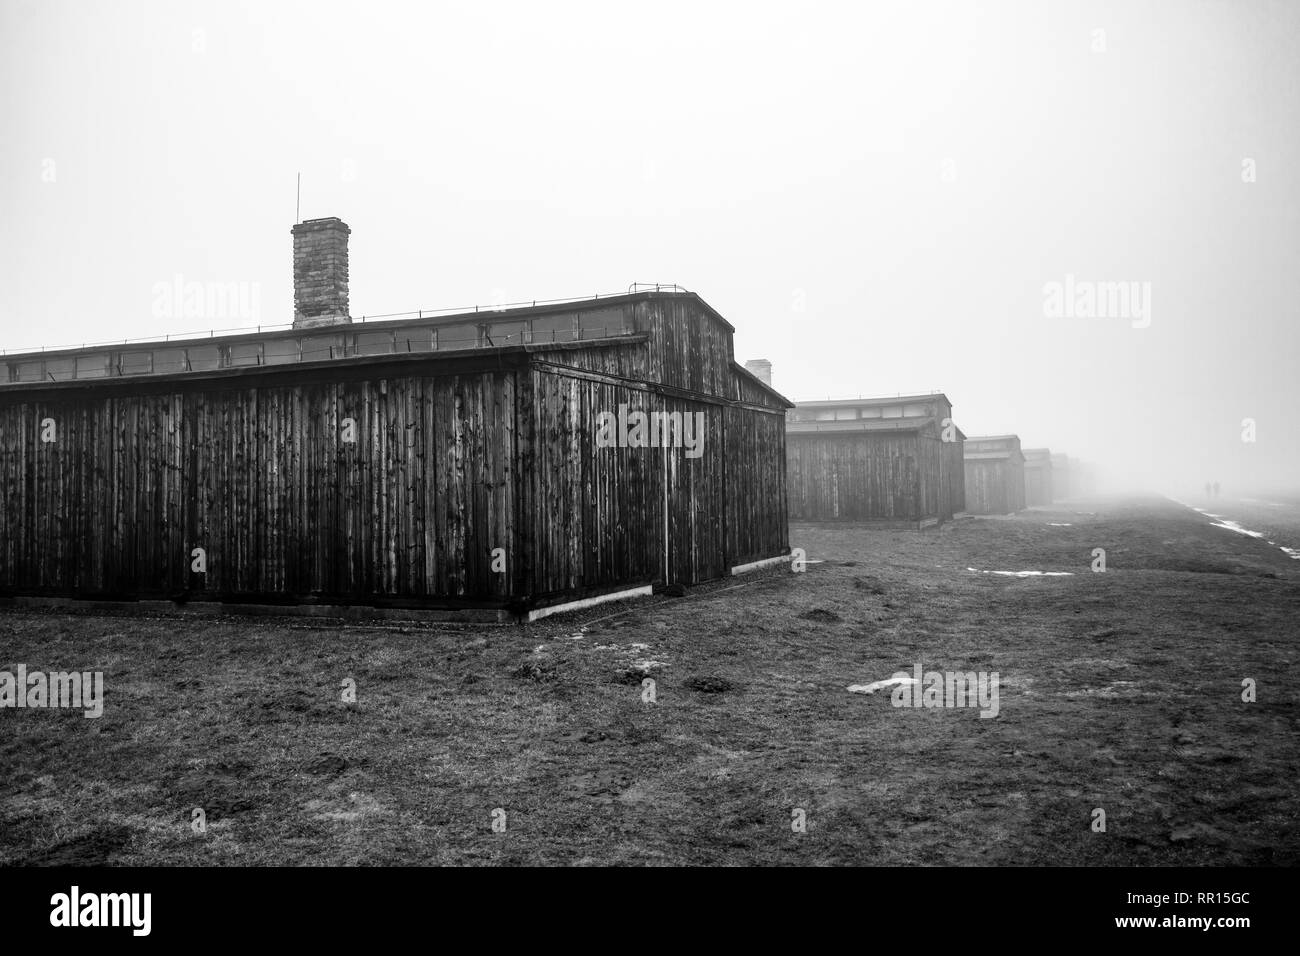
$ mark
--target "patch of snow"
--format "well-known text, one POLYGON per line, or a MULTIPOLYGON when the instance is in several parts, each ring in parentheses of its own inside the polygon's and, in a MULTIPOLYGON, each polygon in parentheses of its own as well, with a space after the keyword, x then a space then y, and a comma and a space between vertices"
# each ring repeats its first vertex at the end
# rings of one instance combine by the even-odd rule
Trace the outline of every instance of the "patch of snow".
POLYGON ((1060 527, 1069 527, 1073 525, 1070 523, 1057 523, 1053 522, 1048 524, 1049 526, 1060 527))
POLYGON ((865 685, 857 684, 851 685, 846 689, 851 693, 872 694, 881 689, 894 686, 914 685, 920 683, 916 678, 906 677, 897 677, 878 681, 865 685))
POLYGON ((648 673, 652 668, 669 666, 667 662, 649 659, 636 660, 632 662, 631 667, 644 673, 648 673))
MULTIPOLYGON (((1260 539, 1264 537, 1262 533, 1249 530, 1232 520, 1224 518, 1219 522, 1215 522, 1210 525, 1213 527, 1217 527, 1255 538, 1260 539)), ((1208 517, 1219 517, 1221 516, 1207 514, 1208 517)))

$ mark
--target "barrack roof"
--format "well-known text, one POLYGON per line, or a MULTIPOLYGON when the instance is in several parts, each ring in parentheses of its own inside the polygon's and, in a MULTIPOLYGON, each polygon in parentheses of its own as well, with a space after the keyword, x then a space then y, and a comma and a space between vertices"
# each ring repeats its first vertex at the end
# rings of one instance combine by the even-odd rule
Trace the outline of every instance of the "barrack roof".
POLYGON ((890 396, 878 396, 802 401, 794 402, 797 408, 878 406, 925 401, 940 398, 951 407, 952 403, 941 390, 927 393, 917 394, 905 394, 890 396))
POLYGON ((734 333, 736 328, 696 293, 676 287, 670 289, 652 289, 572 298, 479 306, 355 317, 349 323, 296 328, 291 323, 169 334, 158 336, 9 351, 0 348, 0 359, 20 360, 44 357, 54 353, 61 357, 132 347, 182 347, 217 342, 225 345, 354 331, 380 331, 406 328, 437 327, 495 319, 525 318, 540 315, 592 310, 643 300, 659 298, 679 298, 693 300, 713 318, 734 333))

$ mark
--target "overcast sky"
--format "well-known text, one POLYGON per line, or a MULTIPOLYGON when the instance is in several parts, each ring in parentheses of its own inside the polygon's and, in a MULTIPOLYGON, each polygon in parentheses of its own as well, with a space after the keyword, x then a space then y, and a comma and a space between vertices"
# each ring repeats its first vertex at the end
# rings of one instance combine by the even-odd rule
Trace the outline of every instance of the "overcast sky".
POLYGON ((757 4, 357 3, 68 2, 0 0, 0 339, 5 350, 292 320, 291 238, 297 173, 303 174, 301 217, 339 216, 351 224, 351 308, 358 315, 623 291, 632 281, 676 283, 697 292, 737 326, 736 358, 771 358, 776 388, 795 399, 945 390, 967 434, 1017 432, 1024 442, 1098 460, 1130 483, 1300 484, 1300 314, 1300 4, 1290 2, 757 4), (157 314, 157 284, 183 280, 257 287, 256 321, 223 322, 157 314), (1150 311, 1136 316, 1052 316, 1046 286, 1131 281, 1150 311), (1241 441, 1244 418, 1255 419, 1256 442, 1241 441))

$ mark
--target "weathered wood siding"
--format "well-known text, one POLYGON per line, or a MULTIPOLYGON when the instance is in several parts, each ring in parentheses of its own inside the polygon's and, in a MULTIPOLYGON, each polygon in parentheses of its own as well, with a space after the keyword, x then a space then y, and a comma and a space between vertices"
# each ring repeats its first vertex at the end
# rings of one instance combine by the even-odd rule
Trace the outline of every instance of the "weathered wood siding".
POLYGON ((134 595, 281 596, 288 598, 504 598, 512 594, 511 576, 490 571, 492 546, 512 552, 515 530, 514 371, 497 371, 429 377, 411 374, 369 380, 281 385, 214 385, 192 380, 134 391, 97 392, 89 389, 0 397, 0 464, 5 492, 0 587, 31 592, 134 595), (207 573, 192 574, 190 552, 199 546, 207 551, 207 573), (341 440, 345 418, 356 420, 356 444, 341 440), (41 442, 41 421, 55 422, 56 441, 41 442))
POLYGON ((938 450, 920 441, 915 433, 895 434, 875 434, 864 432, 789 433, 786 437, 790 518, 803 521, 842 520, 918 522, 924 516, 937 514, 938 486, 938 450), (933 468, 934 478, 923 482, 922 469, 933 468))
POLYGON ((1007 514, 1022 510, 1025 506, 1025 482, 1023 466, 1016 461, 1003 459, 971 459, 965 461, 965 482, 966 510, 973 514, 1007 514))
MULTIPOLYGON (((731 328, 693 295, 649 295, 561 310, 528 310, 532 328, 512 333, 509 317, 487 316, 477 335, 535 337, 541 322, 557 341, 477 349, 471 347, 391 353, 392 335, 414 335, 418 328, 347 330, 355 350, 379 342, 377 355, 354 354, 328 363, 292 363, 236 368, 216 361, 205 369, 43 383, 14 378, 0 390, 0 521, 0 591, 71 596, 164 596, 259 601, 522 606, 649 583, 698 583, 726 575, 731 566, 788 553, 784 443, 785 401, 738 370, 732 361, 731 328), (685 449, 596 447, 597 418, 622 406, 634 410, 704 416, 702 455, 688 458, 685 449), (206 549, 207 572, 190 571, 192 549, 206 549), (55 421, 56 442, 40 442, 41 421, 55 421), (354 419, 356 443, 344 442, 345 419, 354 419), (504 553, 505 571, 492 570, 497 548, 504 553), (584 336, 606 332, 616 338, 592 342, 584 336)), ((282 334, 222 344, 264 350, 282 334)))
POLYGON ((768 413, 733 407, 728 409, 725 418, 725 467, 728 492, 727 503, 727 563, 732 567, 787 553, 789 548, 786 472, 786 438, 784 408, 768 413))
POLYGON ((644 382, 648 380, 650 368, 648 338, 639 333, 616 344, 584 344, 565 348, 553 347, 533 347, 532 358, 533 363, 565 370, 575 369, 599 375, 615 377, 632 382, 644 382))
POLYGON ((668 581, 672 583, 695 584, 727 575, 730 566, 726 549, 726 523, 728 493, 741 494, 741 488, 728 488, 725 482, 724 461, 725 443, 723 405, 664 399, 661 405, 669 412, 679 411, 683 414, 703 413, 705 439, 700 457, 690 459, 681 449, 672 449, 666 455, 661 451, 658 456, 667 458, 667 498, 669 513, 668 581))
MULTIPOLYGON (((652 295, 624 306, 639 338, 613 347, 535 351, 539 364, 527 419, 536 423, 538 466, 528 486, 539 507, 524 506, 530 518, 526 552, 549 564, 535 578, 539 596, 597 591, 622 584, 700 583, 726 574, 730 567, 788 552, 784 443, 785 402, 733 363, 732 329, 694 296, 652 295), (625 403, 628 411, 703 414, 705 422, 703 456, 689 459, 682 449, 595 448, 598 413, 615 412, 625 403), (563 510, 564 495, 552 501, 551 476, 563 467, 567 456, 581 465, 560 481, 570 503, 582 499, 585 511, 563 510)), ((520 470, 533 474, 527 460, 520 470)))
POLYGON ((924 527, 950 519, 965 508, 963 442, 951 416, 952 405, 941 392, 920 395, 816 401, 799 404, 788 418, 787 452, 792 517, 799 520, 853 520, 880 524, 924 527))
POLYGON ((787 406, 781 401, 765 386, 739 365, 733 365, 733 387, 729 396, 733 401, 780 413, 784 421, 787 406))
POLYGON ((650 334, 647 379, 667 386, 709 396, 729 397, 735 387, 733 377, 732 331, 692 296, 665 296, 650 298, 635 305, 635 327, 650 334))
POLYGON ((919 433, 914 440, 917 453, 917 487, 918 491, 916 516, 914 520, 921 521, 943 518, 946 496, 942 472, 943 461, 942 444, 937 434, 919 433))
POLYGON ((941 480, 944 487, 943 496, 943 520, 951 520, 955 515, 967 511, 966 498, 964 456, 964 441, 959 437, 952 441, 944 442, 942 446, 941 480))
POLYGON ((533 438, 522 443, 521 472, 525 477, 523 553, 535 564, 531 575, 539 597, 547 598, 562 592, 585 593, 644 583, 698 584, 725 575, 732 566, 785 553, 788 549, 783 456, 784 417, 781 411, 763 412, 718 402, 679 398, 633 383, 621 383, 570 373, 548 366, 534 371, 532 395, 520 407, 533 438), (597 447, 596 438, 601 413, 703 415, 703 443, 700 456, 691 458, 682 447, 597 447))
POLYGON ((521 403, 521 419, 527 422, 528 437, 522 449, 520 469, 526 480, 521 505, 525 528, 520 557, 535 595, 544 596, 565 592, 593 591, 653 582, 660 576, 663 519, 662 472, 657 449, 596 448, 597 413, 624 404, 645 411, 647 393, 627 385, 611 384, 540 369, 531 374, 532 387, 521 403))

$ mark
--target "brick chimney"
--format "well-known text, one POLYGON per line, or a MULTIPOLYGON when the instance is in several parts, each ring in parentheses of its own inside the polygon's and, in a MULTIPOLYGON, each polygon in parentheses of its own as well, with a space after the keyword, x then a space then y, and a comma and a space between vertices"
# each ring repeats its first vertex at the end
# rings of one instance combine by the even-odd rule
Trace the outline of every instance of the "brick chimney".
POLYGON ((350 323, 348 291, 348 246, 349 226, 335 216, 307 221, 293 225, 294 328, 305 328, 350 323))
POLYGON ((763 359, 754 359, 746 362, 744 367, 762 381, 762 382, 770 387, 772 383, 772 364, 769 360, 763 359))

